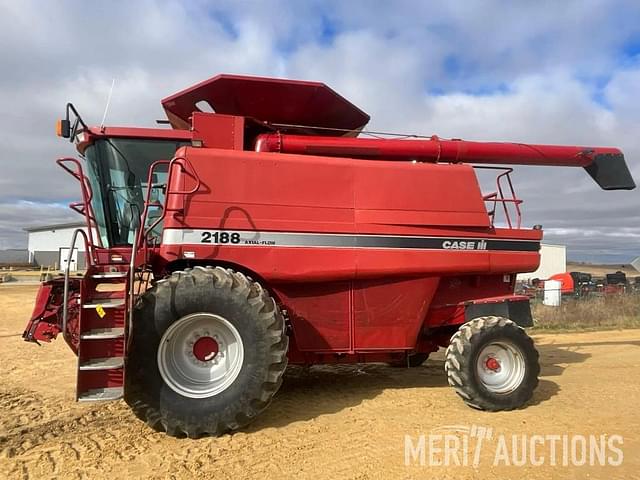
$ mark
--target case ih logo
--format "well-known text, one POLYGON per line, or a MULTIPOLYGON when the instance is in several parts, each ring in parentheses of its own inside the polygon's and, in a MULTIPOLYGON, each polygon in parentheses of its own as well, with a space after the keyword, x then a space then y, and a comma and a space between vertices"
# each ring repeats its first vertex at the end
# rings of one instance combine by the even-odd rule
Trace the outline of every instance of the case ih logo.
POLYGON ((487 250, 487 243, 485 240, 473 241, 457 241, 447 240, 442 243, 442 247, 445 249, 471 250, 487 250))

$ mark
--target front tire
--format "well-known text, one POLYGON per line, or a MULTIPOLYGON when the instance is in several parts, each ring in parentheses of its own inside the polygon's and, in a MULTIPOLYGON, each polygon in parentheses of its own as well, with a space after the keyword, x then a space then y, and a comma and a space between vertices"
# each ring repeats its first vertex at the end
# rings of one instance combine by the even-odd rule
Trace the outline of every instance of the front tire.
POLYGON ((454 388, 456 392, 469 406, 479 409, 491 411, 512 410, 520 407, 530 400, 537 385, 540 369, 537 351, 532 340, 525 331, 511 320, 501 317, 490 316, 477 318, 462 325, 452 338, 445 354, 445 368, 449 384, 454 388))
POLYGON ((196 438, 205 435, 215 436, 244 427, 266 408, 280 386, 287 361, 288 338, 285 332, 285 320, 278 306, 260 284, 235 271, 218 267, 197 267, 173 273, 169 278, 160 281, 143 295, 135 311, 131 345, 127 358, 125 399, 137 416, 157 430, 165 431, 170 435, 196 438))

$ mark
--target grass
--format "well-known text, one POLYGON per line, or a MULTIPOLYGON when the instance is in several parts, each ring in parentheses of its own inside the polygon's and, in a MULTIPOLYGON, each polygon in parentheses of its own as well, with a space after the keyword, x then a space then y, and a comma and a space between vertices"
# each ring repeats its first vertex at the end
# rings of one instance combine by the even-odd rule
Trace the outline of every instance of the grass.
POLYGON ((635 294, 622 295, 594 296, 578 299, 562 299, 561 307, 549 307, 537 302, 532 304, 532 312, 534 319, 534 329, 542 331, 549 330, 593 330, 631 328, 640 328, 640 294, 635 294))

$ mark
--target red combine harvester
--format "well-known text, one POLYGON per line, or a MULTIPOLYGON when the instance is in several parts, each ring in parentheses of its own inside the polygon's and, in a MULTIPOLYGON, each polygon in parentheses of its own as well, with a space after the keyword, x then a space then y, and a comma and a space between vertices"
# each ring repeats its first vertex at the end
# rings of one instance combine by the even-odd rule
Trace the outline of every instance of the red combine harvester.
POLYGON ((220 75, 162 100, 171 128, 88 127, 71 104, 57 134, 74 142, 83 159, 63 158, 57 163, 79 181, 83 200, 70 206, 85 217, 88 229, 75 232, 70 253, 79 236, 86 245, 88 267, 83 277, 65 276, 42 284, 24 337, 28 342, 49 341, 61 334, 78 357, 77 400, 84 401, 125 399, 140 419, 175 436, 216 435, 243 427, 267 407, 280 385, 286 365, 355 362, 385 362, 417 367, 438 347, 447 347, 445 367, 449 382, 468 405, 485 410, 510 410, 528 402, 538 382, 539 364, 534 344, 522 328, 533 324, 527 296, 513 295, 516 274, 538 268, 541 228, 521 229, 519 201, 512 187, 509 164, 583 167, 603 189, 634 189, 622 152, 614 148, 470 142, 437 138, 358 138, 370 117, 322 83, 220 75), (482 195, 476 175, 477 167, 497 172, 497 191, 482 195))

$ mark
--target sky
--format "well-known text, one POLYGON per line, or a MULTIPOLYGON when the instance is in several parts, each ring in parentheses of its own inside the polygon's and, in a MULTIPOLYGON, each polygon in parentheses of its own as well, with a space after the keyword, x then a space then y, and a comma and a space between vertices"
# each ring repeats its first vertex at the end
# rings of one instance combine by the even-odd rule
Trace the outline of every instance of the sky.
MULTIPOLYGON (((65 103, 72 100, 88 124, 100 123, 113 78, 116 82, 107 120, 108 125, 155 126, 155 119, 164 118, 159 99, 218 73, 248 74, 323 81, 372 116, 368 129, 478 140, 621 147, 637 184, 640 173, 640 1, 548 1, 528 2, 487 0, 443 1, 273 1, 269 2, 140 0, 107 2, 0 0, 0 237, 0 249, 26 247, 24 227, 80 220, 66 205, 79 197, 78 185, 54 164, 57 157, 76 155, 72 146, 54 135, 55 120, 63 116, 65 103)), ((523 203, 525 225, 543 224, 546 242, 567 245, 569 259, 613 263, 628 262, 640 254, 640 190, 604 192, 580 168, 516 167, 513 179, 523 203)))

